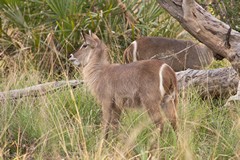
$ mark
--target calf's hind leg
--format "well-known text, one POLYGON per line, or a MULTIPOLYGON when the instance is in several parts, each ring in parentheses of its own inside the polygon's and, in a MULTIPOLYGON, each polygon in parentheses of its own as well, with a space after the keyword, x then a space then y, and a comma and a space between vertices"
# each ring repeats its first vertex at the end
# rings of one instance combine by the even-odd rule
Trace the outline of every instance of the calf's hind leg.
POLYGON ((115 132, 116 131, 117 131, 119 127, 121 113, 122 113, 121 107, 120 109, 115 103, 112 109, 111 118, 111 126, 115 132))
POLYGON ((164 95, 161 105, 161 107, 163 110, 165 115, 170 122, 174 130, 178 129, 177 128, 177 113, 176 106, 177 101, 175 96, 168 95, 164 95))
POLYGON ((151 119, 156 126, 156 127, 160 129, 160 133, 162 133, 163 129, 163 120, 160 107, 158 104, 160 103, 156 103, 150 102, 149 103, 145 102, 144 106, 145 106, 148 112, 148 114, 151 119))

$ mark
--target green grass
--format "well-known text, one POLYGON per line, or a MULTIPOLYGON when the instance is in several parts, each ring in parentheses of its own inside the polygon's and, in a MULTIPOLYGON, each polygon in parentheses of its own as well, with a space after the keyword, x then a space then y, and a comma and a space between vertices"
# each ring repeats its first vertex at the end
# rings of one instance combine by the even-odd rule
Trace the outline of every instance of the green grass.
MULTIPOLYGON (((240 110, 238 106, 233 106, 230 108, 221 107, 224 103, 219 100, 203 100, 197 95, 196 91, 192 90, 181 94, 178 109, 179 119, 179 127, 176 134, 169 125, 165 126, 164 134, 160 135, 149 119, 146 113, 143 109, 137 110, 131 109, 127 109, 121 117, 121 125, 119 131, 115 134, 111 134, 109 140, 103 143, 101 139, 101 115, 100 106, 97 105, 85 86, 80 86, 75 89, 68 88, 40 97, 30 97, 12 101, 1 102, 0 115, 0 158, 7 159, 97 159, 147 159, 151 157, 154 159, 240 159, 240 110)), ((17 80, 4 80, 1 86, 1 90, 5 90, 3 87, 15 84, 19 87, 37 83, 39 76, 37 72, 32 71, 31 77, 28 73, 14 73, 15 77, 7 77, 13 79, 20 76, 17 80)))

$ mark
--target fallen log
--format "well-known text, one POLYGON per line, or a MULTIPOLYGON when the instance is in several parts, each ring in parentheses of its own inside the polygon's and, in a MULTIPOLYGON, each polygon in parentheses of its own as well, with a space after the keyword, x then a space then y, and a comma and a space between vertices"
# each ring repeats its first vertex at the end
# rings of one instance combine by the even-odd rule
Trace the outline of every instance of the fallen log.
MULTIPOLYGON (((236 71, 232 68, 219 68, 221 69, 205 70, 198 70, 188 69, 184 71, 178 72, 176 73, 177 75, 179 90, 180 93, 190 87, 197 88, 197 92, 203 97, 211 96, 212 97, 220 97, 226 99, 233 95, 237 93, 238 83, 238 76, 236 71)), ((62 81, 50 82, 29 87, 21 89, 7 91, 5 92, 0 92, 0 102, 8 99, 18 99, 24 97, 34 96, 35 97, 45 95, 45 94, 68 86, 75 87, 84 83, 82 80, 71 80, 69 81, 62 81)), ((236 100, 233 97, 232 100, 236 100)))
POLYGON ((215 97, 228 98, 232 95, 236 94, 237 92, 238 83, 239 81, 237 73, 233 68, 218 68, 220 69, 206 70, 198 70, 188 69, 184 71, 178 72, 176 73, 177 75, 179 89, 180 91, 188 88, 191 87, 197 88, 197 92, 202 96, 200 97, 209 97, 207 96, 215 97))
POLYGON ((42 84, 40 84, 33 86, 21 89, 12 90, 4 92, 0 92, 0 101, 4 101, 8 99, 10 99, 12 100, 21 98, 26 97, 31 97, 29 96, 36 97, 41 96, 46 94, 52 91, 56 91, 57 90, 68 86, 75 87, 83 83, 83 81, 81 80, 72 80, 68 81, 61 81, 49 82, 42 84))

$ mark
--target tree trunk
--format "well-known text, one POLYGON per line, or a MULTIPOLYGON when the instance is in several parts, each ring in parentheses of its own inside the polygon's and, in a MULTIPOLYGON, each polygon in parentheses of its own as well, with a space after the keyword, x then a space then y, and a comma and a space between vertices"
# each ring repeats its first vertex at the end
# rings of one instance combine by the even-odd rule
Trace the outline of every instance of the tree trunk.
POLYGON ((237 93, 238 82, 238 78, 237 73, 233 68, 218 68, 220 69, 206 70, 198 70, 188 69, 184 71, 177 72, 178 86, 180 91, 184 90, 190 87, 192 87, 197 88, 197 92, 202 96, 200 97, 209 97, 207 96, 216 97, 228 98, 230 96, 237 93))
POLYGON ((240 33, 234 30, 232 30, 230 26, 214 17, 200 6, 200 5, 193 0, 157 0, 160 5, 167 11, 176 19, 177 19, 184 29, 188 31, 191 35, 206 45, 215 52, 230 61, 232 65, 238 76, 240 75, 240 33))

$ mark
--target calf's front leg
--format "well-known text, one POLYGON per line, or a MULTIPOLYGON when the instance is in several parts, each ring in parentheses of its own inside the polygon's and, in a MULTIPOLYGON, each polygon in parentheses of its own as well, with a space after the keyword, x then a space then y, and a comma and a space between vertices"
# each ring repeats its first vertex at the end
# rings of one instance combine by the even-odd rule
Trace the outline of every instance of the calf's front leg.
POLYGON ((106 139, 108 138, 109 129, 109 127, 111 120, 111 103, 103 103, 102 106, 102 119, 103 133, 102 132, 104 139, 106 139))

